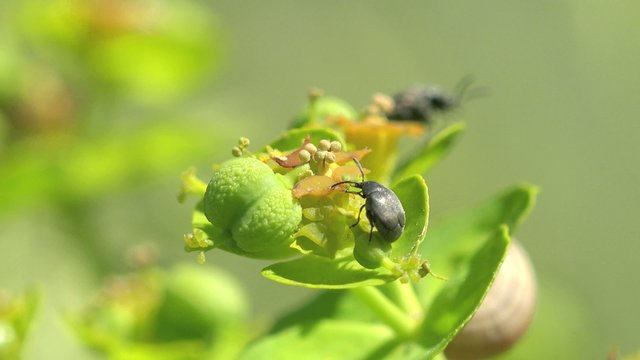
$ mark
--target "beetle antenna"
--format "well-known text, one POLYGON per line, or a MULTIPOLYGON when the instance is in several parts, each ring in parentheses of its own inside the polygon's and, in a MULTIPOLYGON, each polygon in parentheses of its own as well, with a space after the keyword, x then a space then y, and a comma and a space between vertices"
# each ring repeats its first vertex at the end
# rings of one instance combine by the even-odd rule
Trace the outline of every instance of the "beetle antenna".
POLYGON ((357 182, 351 181, 343 181, 336 183, 331 186, 332 189, 336 187, 337 186, 344 184, 358 184, 357 182))
POLYGON ((365 182, 365 177, 363 169, 358 159, 354 157, 353 160, 356 164, 361 173, 362 178, 362 182, 365 182))

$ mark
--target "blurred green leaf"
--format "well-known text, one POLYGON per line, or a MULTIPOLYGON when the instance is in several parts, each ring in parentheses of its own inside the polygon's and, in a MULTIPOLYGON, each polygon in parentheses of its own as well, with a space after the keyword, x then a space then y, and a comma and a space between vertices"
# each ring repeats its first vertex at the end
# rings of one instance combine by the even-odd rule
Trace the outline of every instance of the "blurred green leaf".
POLYGON ((215 144, 215 132, 192 129, 171 125, 169 126, 158 126, 132 131, 128 136, 98 138, 59 145, 45 143, 29 143, 13 146, 0 165, 0 196, 3 200, 0 204, 0 212, 19 206, 50 201, 69 201, 96 198, 143 180, 153 178, 174 171, 179 167, 215 150, 211 144, 215 144))
POLYGON ((19 359, 23 346, 26 341, 29 329, 31 325, 40 301, 40 293, 35 288, 18 295, 14 295, 6 293, 0 293, 0 359, 19 359))
POLYGON ((443 351, 446 346, 463 326, 467 323, 480 305, 485 295, 488 291, 499 268, 504 258, 510 241, 507 227, 503 226, 481 246, 479 250, 473 254, 457 268, 455 274, 449 278, 444 287, 434 295, 434 299, 428 307, 420 328, 418 339, 419 343, 427 348, 426 357, 428 359, 443 351))
POLYGON ((82 311, 70 313, 66 316, 68 323, 83 344, 115 359, 207 359, 213 354, 229 358, 235 357, 248 339, 245 324, 248 318, 246 296, 236 282, 225 273, 212 268, 193 265, 182 265, 167 271, 150 271, 121 276, 105 288, 99 297, 82 311))
POLYGON ((394 342, 395 335, 387 326, 370 324, 345 320, 325 319, 297 324, 265 337, 250 345, 242 354, 240 359, 254 360, 267 359, 314 359, 374 359, 373 355, 378 351, 385 348, 389 342, 394 342))
POLYGON ((423 148, 395 170, 392 179, 395 181, 414 174, 425 174, 443 158, 452 148, 459 136, 465 129, 465 123, 454 123, 438 132, 431 140, 425 143, 423 148))
POLYGON ((239 285, 226 274, 221 271, 196 265, 183 265, 174 268, 162 278, 164 291, 161 304, 155 316, 155 338, 160 341, 167 341, 193 339, 200 339, 207 341, 214 339, 216 333, 230 330, 230 328, 239 326, 245 320, 248 310, 248 306, 246 297, 239 285))
POLYGON ((289 127, 292 128, 298 128, 317 125, 322 126, 326 126, 326 119, 332 117, 344 117, 350 119, 356 118, 357 114, 356 110, 352 106, 352 105, 338 97, 330 96, 321 96, 314 99, 312 99, 303 113, 293 120, 289 127))
POLYGON ((161 344, 146 344, 142 343, 136 344, 128 344, 112 350, 109 354, 109 359, 118 360, 198 360, 205 359, 206 349, 202 343, 186 341, 161 344))
POLYGON ((186 91, 203 83, 204 75, 216 68, 217 62, 217 49, 210 46, 214 43, 205 38, 195 39, 186 39, 159 34, 146 34, 142 33, 110 39, 98 44, 91 53, 91 63, 104 82, 129 96, 141 101, 159 102, 178 97, 186 91))

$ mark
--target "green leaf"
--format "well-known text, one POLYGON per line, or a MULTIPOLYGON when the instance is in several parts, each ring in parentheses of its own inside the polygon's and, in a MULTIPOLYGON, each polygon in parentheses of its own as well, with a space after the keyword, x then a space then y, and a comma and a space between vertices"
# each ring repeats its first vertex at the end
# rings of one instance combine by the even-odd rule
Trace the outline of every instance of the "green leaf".
POLYGON ((293 129, 286 132, 279 138, 270 144, 269 145, 270 147, 281 151, 292 150, 300 147, 307 135, 311 137, 311 143, 318 144, 320 140, 325 139, 332 141, 338 141, 344 145, 345 145, 344 139, 336 131, 326 128, 302 128, 298 129, 293 129))
POLYGON ((429 359, 443 351, 446 346, 470 319, 480 305, 489 289, 504 258, 510 241, 507 226, 502 226, 469 259, 461 263, 454 273, 435 297, 428 307, 419 332, 418 342, 428 350, 424 358, 429 359))
POLYGON ((290 354, 299 358, 307 358, 307 354, 323 354, 324 358, 347 359, 369 359, 373 360, 386 359, 411 360, 424 358, 425 348, 415 343, 403 342, 391 336, 383 338, 357 331, 346 332, 346 329, 373 328, 380 329, 382 324, 373 313, 357 298, 349 292, 342 290, 331 290, 323 292, 307 303, 284 316, 270 329, 269 333, 254 342, 244 354, 243 360, 255 355, 258 360, 263 356, 271 355, 275 358, 286 358, 290 354), (323 341, 315 341, 314 337, 320 332, 316 326, 321 326, 327 330, 335 328, 340 336, 334 336, 328 345, 323 341), (366 346, 359 346, 362 336, 370 336, 366 346), (359 345, 349 347, 345 350, 342 342, 352 342, 359 345), (304 347, 305 353, 301 353, 299 349, 304 347), (288 352, 284 355, 279 352, 271 352, 276 351, 288 352), (353 349, 359 349, 356 353, 353 349))
POLYGON ((387 326, 342 320, 327 319, 323 320, 301 323, 265 337, 250 345, 240 357, 242 359, 260 360, 265 359, 294 360, 303 359, 307 360, 324 359, 374 359, 376 352, 395 342, 394 333, 387 326))
MULTIPOLYGON (((429 229, 429 235, 421 247, 421 255, 432 262, 432 268, 437 272, 449 268, 449 280, 445 282, 428 278, 417 284, 417 289, 421 294, 420 299, 427 312, 418 333, 419 344, 393 341, 389 340, 373 353, 364 351, 354 358, 375 359, 428 359, 437 356, 460 328, 468 321, 485 295, 505 254, 509 241, 506 227, 499 227, 503 223, 516 228, 533 206, 537 190, 534 186, 523 185, 515 187, 482 205, 444 222, 440 226, 429 229)), ((310 344, 310 339, 301 337, 293 340, 289 334, 300 328, 310 328, 309 338, 314 336, 312 324, 317 324, 330 317, 334 321, 359 322, 363 324, 381 324, 380 319, 350 292, 340 291, 328 291, 319 295, 306 304, 281 318, 268 335, 253 345, 264 350, 264 343, 274 344, 278 339, 282 339, 282 348, 286 349, 289 343, 302 342, 308 346, 307 351, 311 353, 327 345, 323 343, 310 344)), ((341 353, 332 353, 334 358, 343 358, 341 353)))
MULTIPOLYGON (((219 66, 222 53, 222 42, 219 35, 216 19, 203 5, 192 2, 180 2, 162 5, 157 10, 167 14, 159 18, 144 31, 127 31, 117 36, 106 36, 82 46, 83 64, 90 66, 93 81, 100 79, 109 90, 115 90, 126 99, 162 104, 175 99, 181 99, 191 91, 200 86, 215 73, 219 66), (140 66, 130 66, 135 63, 140 66)), ((135 20, 144 22, 145 14, 144 8, 135 20)), ((82 33, 91 30, 82 28, 82 33)), ((114 5, 117 10, 119 5, 114 5)))
POLYGON ((373 270, 364 268, 350 255, 338 259, 334 259, 313 255, 307 255, 293 260, 276 263, 267 267, 262 270, 262 275, 269 279, 285 284, 300 286, 311 288, 342 289, 364 286, 375 286, 384 284, 395 279, 389 272, 383 269, 379 269, 373 270))
POLYGON ((0 332, 3 336, 0 337, 0 359, 19 359, 23 346, 26 341, 34 317, 40 301, 40 292, 36 289, 30 289, 23 293, 17 294, 3 293, 0 299, 0 332))
POLYGON ((319 321, 323 319, 329 318, 354 321, 375 321, 376 317, 367 307, 363 306, 362 302, 346 290, 328 290, 321 292, 309 301, 279 318, 271 328, 269 333, 275 333, 304 322, 319 321))
POLYGON ((509 228, 513 232, 526 217, 534 206, 538 190, 535 186, 523 184, 514 187, 498 195, 492 199, 472 209, 455 216, 451 216, 431 227, 428 239, 422 245, 420 251, 424 257, 430 261, 435 271, 444 271, 445 276, 457 263, 459 259, 471 253, 502 224, 506 224, 509 228))
POLYGON ((232 327, 236 327, 245 321, 248 308, 246 296, 238 283, 227 274, 214 268, 190 264, 178 266, 163 274, 163 287, 162 300, 155 314, 154 339, 164 342, 194 339, 209 341, 213 338, 212 334, 226 331, 232 327))
POLYGON ((97 138, 77 139, 63 146, 45 141, 17 143, 7 152, 3 154, 3 160, 0 164, 0 213, 10 211, 15 207, 35 205, 50 201, 85 201, 102 197, 150 179, 157 179, 167 173, 175 174, 176 170, 216 149, 216 134, 220 130, 211 128, 188 129, 173 123, 134 130, 126 135, 105 135, 97 138))
POLYGON ((459 136, 465 128, 465 123, 455 123, 438 132, 430 141, 425 143, 423 148, 414 156, 412 156, 409 160, 398 167, 395 171, 392 178, 395 181, 414 174, 425 174, 445 156, 455 143, 459 136))
POLYGON ((401 257, 409 255, 416 252, 419 246, 425 237, 427 230, 429 210, 428 188, 423 178, 418 175, 413 175, 402 180, 391 187, 398 197, 403 205, 406 215, 406 220, 405 229, 402 235, 392 245, 391 257, 401 257))
MULTIPOLYGON (((422 257, 429 261, 434 272, 445 277, 451 277, 457 270, 502 224, 506 224, 512 232, 516 230, 518 226, 526 217, 533 207, 538 190, 535 186, 527 185, 518 185, 500 194, 486 202, 470 210, 448 217, 436 224, 431 226, 428 238, 423 242, 419 251, 422 257)), ((429 304, 433 298, 444 284, 443 282, 423 281, 416 285, 419 297, 424 305, 429 304)))

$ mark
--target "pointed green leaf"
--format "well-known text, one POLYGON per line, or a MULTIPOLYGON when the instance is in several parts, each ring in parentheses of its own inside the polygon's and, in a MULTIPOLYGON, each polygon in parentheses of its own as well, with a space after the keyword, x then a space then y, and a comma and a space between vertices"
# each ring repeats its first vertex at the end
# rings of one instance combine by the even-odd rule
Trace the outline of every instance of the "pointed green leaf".
POLYGON ((393 175, 393 181, 415 174, 425 174, 447 154, 465 128, 465 123, 455 123, 438 132, 430 141, 425 143, 423 148, 414 156, 397 168, 393 175))
POLYGON ((443 351, 446 346, 463 326, 467 323, 480 305, 489 289, 504 258, 510 241, 507 227, 503 226, 497 231, 467 260, 462 261, 441 290, 437 294, 428 308, 419 331, 419 343, 427 349, 426 358, 431 358, 443 351))
POLYGON ((413 175, 400 181, 391 187, 400 200, 405 210, 406 216, 406 220, 405 229, 401 237, 392 244, 392 257, 402 257, 410 254, 416 251, 426 235, 429 215, 428 190, 427 186, 423 178, 418 175, 413 175))
POLYGON ((343 138, 334 130, 327 128, 301 128, 289 130, 282 135, 276 140, 269 145, 270 147, 281 151, 292 150, 300 147, 307 136, 309 136, 312 143, 317 144, 323 139, 326 139, 332 141, 338 141, 344 145, 345 143, 343 138))
MULTIPOLYGON (((422 244, 419 251, 423 258, 429 261, 434 272, 442 276, 449 277, 455 275, 457 269, 465 263, 470 257, 502 224, 506 224, 512 233, 533 208, 538 190, 535 186, 527 185, 518 185, 500 194, 486 202, 472 209, 444 219, 430 228, 429 235, 422 244)), ((417 286, 418 295, 423 304, 428 304, 440 290, 444 283, 440 281, 421 281, 417 286)))
POLYGON ((377 352, 395 342, 393 331, 384 325, 375 325, 366 323, 343 320, 324 319, 324 320, 302 323, 283 329, 278 332, 264 337, 250 345, 239 359, 256 360, 266 359, 293 360, 303 359, 308 360, 341 359, 374 359, 377 352))
POLYGON ((389 272, 383 269, 372 270, 363 268, 351 255, 338 259, 334 259, 313 255, 307 255, 293 260, 276 263, 267 267, 262 270, 262 275, 269 279, 285 284, 312 288, 341 289, 365 286, 375 286, 384 284, 395 279, 389 272))
POLYGON ((422 245, 420 251, 424 257, 431 262, 436 272, 441 271, 446 276, 448 271, 456 264, 455 259, 465 256, 472 252, 502 224, 506 224, 513 233, 533 208, 538 191, 537 187, 525 184, 516 186, 498 195, 492 199, 470 210, 445 219, 431 228, 427 239, 422 245))

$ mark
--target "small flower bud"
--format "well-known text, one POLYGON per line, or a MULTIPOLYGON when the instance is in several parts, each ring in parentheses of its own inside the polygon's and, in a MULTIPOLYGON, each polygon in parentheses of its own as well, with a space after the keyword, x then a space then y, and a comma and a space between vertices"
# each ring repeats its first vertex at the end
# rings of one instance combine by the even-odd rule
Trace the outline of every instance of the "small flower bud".
POLYGON ((308 151, 311 154, 315 154, 317 151, 317 149, 315 145, 311 143, 308 143, 304 145, 304 149, 308 151))
POLYGON ((206 260, 205 252, 203 251, 199 251, 196 258, 196 262, 200 265, 201 265, 205 264, 206 260))
POLYGON ((310 152, 304 149, 298 153, 298 155, 300 160, 304 163, 310 161, 311 157, 311 156, 310 152))
POLYGON ((330 151, 333 152, 338 152, 342 150, 342 144, 338 141, 332 141, 330 144, 330 151))
POLYGON ((328 163, 334 163, 336 160, 336 156, 335 154, 331 152, 327 152, 325 156, 325 161, 328 163))
POLYGON ((250 142, 250 140, 248 138, 244 137, 240 137, 238 143, 238 144, 241 148, 245 148, 249 146, 250 142))
POLYGON ((235 157, 241 157, 243 152, 242 149, 236 146, 232 150, 232 155, 235 157))
POLYGON ((328 151, 318 151, 313 155, 313 159, 318 162, 320 162, 324 160, 326 156, 327 152, 328 151))
POLYGON ((329 150, 331 146, 331 142, 328 140, 324 139, 320 141, 318 146, 319 150, 327 151, 329 150))
POLYGON ((321 89, 317 88, 313 88, 309 90, 308 95, 309 99, 312 101, 320 97, 324 96, 324 91, 321 89))

